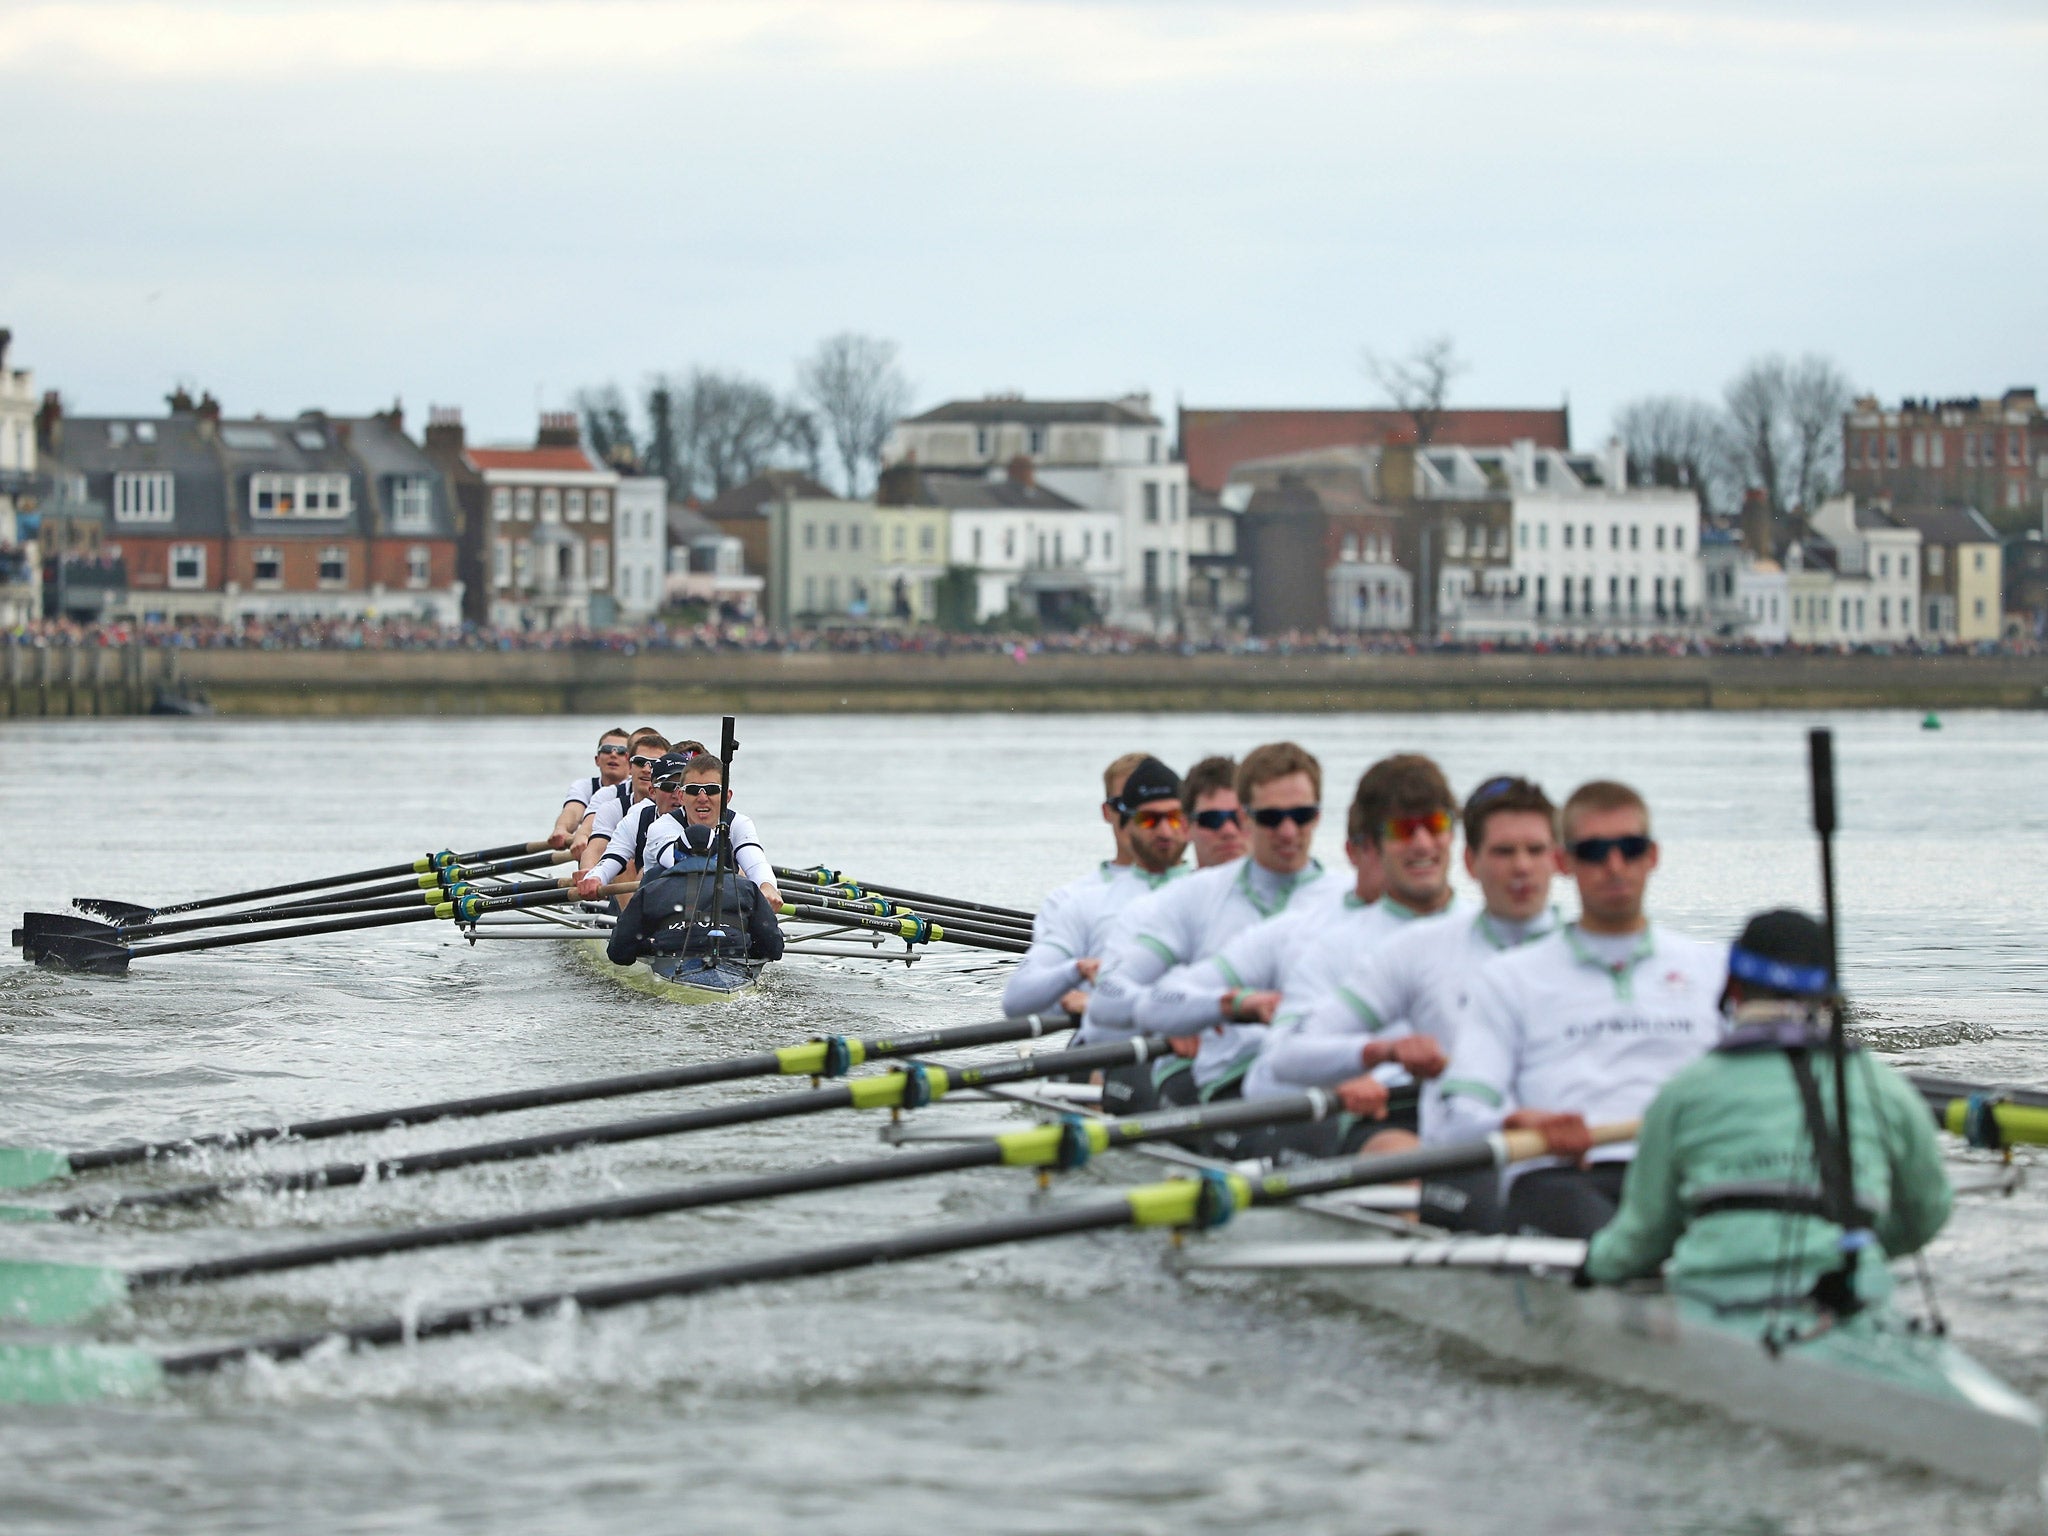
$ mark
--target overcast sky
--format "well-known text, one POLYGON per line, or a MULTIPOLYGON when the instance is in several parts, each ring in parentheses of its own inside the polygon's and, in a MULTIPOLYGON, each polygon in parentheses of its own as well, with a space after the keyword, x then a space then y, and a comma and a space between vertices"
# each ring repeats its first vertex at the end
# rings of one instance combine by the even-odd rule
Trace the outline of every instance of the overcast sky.
POLYGON ((1988 392, 2047 379, 2048 7, 2035 3, 1305 4, 1143 0, 372 0, 6 2, 0 9, 0 80, 10 131, 0 154, 0 323, 16 333, 14 359, 84 412, 156 409, 174 382, 212 389, 232 414, 367 410, 401 396, 416 424, 429 403, 461 405, 475 440, 517 438, 579 386, 700 364, 749 370, 782 387, 819 336, 848 327, 897 340, 920 404, 1007 389, 1064 397, 1150 389, 1157 405, 1361 404, 1375 397, 1359 357, 1449 332, 1470 364, 1453 397, 1466 404, 1570 404, 1580 445, 1601 439, 1616 405, 1645 392, 1712 393, 1752 353, 1820 350, 1881 395, 1988 392))

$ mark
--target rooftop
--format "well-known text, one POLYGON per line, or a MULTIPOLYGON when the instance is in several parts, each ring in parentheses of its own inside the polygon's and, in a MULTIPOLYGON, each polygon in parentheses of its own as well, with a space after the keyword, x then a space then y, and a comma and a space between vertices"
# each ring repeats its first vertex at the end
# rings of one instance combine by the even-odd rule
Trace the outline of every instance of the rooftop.
POLYGON ((1113 400, 1028 400, 1018 396, 992 396, 980 400, 952 401, 907 420, 909 424, 960 423, 990 424, 1013 423, 1039 425, 1075 423, 1138 427, 1160 425, 1160 419, 1151 411, 1149 397, 1135 395, 1113 400))
POLYGON ((768 504, 787 500, 839 500, 833 491, 805 473, 793 470, 770 470, 719 495, 701 508, 706 517, 715 520, 753 516, 766 516, 768 504))

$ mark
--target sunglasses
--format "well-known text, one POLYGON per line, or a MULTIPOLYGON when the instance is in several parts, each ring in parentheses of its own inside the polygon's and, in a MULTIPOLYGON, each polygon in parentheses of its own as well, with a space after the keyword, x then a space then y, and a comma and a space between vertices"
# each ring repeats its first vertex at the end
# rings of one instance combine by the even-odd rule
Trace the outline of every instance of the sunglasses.
POLYGON ((1590 865, 1605 864, 1613 852, 1618 850, 1626 862, 1633 863, 1646 857, 1653 847, 1653 841, 1648 835, 1632 834, 1618 837, 1582 839, 1568 846, 1573 860, 1590 865))
POLYGON ((603 756, 609 755, 618 756, 624 756, 628 754, 629 748, 622 745, 616 745, 600 744, 596 750, 598 755, 603 756))
POLYGON ((1142 830, 1153 830, 1163 825, 1175 830, 1183 830, 1186 824, 1183 814, 1177 810, 1168 811, 1142 811, 1135 814, 1133 819, 1142 830))
POLYGON ((1284 808, 1265 808, 1251 811, 1252 820, 1262 827, 1270 829, 1277 828, 1287 821, 1292 821, 1298 826, 1306 826, 1318 819, 1320 815, 1320 805, 1311 804, 1284 808))
POLYGON ((1237 809, 1212 809, 1196 812, 1193 819, 1196 825, 1207 831, 1218 831, 1227 826, 1242 825, 1242 812, 1237 809))
POLYGON ((1453 820, 1447 811, 1438 810, 1421 815, 1398 816, 1389 818, 1383 823, 1384 840, 1390 842, 1406 841, 1423 832, 1440 837, 1448 834, 1453 820))
POLYGON ((631 765, 637 767, 654 765, 660 761, 660 755, 633 755, 629 760, 631 765))
POLYGON ((722 793, 722 786, 715 782, 690 783, 677 786, 673 793, 685 796, 715 796, 722 793))

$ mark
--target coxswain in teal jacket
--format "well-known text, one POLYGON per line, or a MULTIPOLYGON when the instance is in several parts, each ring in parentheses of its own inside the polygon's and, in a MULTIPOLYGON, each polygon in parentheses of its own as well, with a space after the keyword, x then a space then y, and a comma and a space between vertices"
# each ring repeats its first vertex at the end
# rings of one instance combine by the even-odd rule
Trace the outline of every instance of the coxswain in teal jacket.
MULTIPOLYGON (((1808 1294, 1822 1275, 1840 1266, 1842 1227, 1796 1207, 1817 1202, 1820 1191, 1812 1138, 1788 1050, 1806 1050, 1829 1125, 1838 1124, 1831 1056, 1808 1000, 1739 980, 1740 960, 1730 963, 1734 1028, 1717 1048, 1670 1079, 1648 1109, 1616 1219, 1592 1238, 1583 1273, 1591 1280, 1611 1283, 1663 1273, 1673 1290, 1724 1307, 1791 1302, 1808 1294)), ((1859 1048, 1847 1060, 1854 1195, 1877 1241, 1859 1253, 1855 1294, 1866 1303, 1880 1301, 1892 1288, 1886 1261, 1915 1253, 1937 1235, 1953 1201, 1931 1115, 1904 1078, 1859 1048)))

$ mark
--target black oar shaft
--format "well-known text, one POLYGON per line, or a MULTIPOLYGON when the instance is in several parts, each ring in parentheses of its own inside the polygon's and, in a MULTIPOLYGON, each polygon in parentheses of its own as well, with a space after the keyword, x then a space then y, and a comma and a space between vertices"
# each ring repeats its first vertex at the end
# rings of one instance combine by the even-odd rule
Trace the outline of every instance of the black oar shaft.
MULTIPOLYGON (((416 859, 374 869, 234 893, 164 906, 156 909, 157 915, 168 915, 296 894, 339 886, 426 872, 421 866, 424 861, 416 859)), ((456 862, 465 863, 511 857, 544 850, 548 845, 542 840, 524 842, 457 855, 456 862)))
MULTIPOLYGON (((243 1189, 285 1192, 357 1185, 369 1179, 391 1179, 497 1162, 523 1160, 589 1146, 610 1145, 826 1112, 870 1101, 887 1108, 887 1098, 873 1099, 872 1078, 843 1085, 708 1106, 702 1108, 365 1161, 332 1163, 315 1169, 256 1175, 128 1195, 109 1202, 80 1204, 56 1212, 59 1219, 85 1219, 117 1210, 198 1205, 243 1189)), ((949 1088, 962 1089, 1003 1084, 1126 1062, 1133 1059, 1131 1041, 968 1068, 941 1068, 949 1088)))
POLYGON ((294 938, 353 931, 432 920, 438 915, 435 908, 421 906, 397 912, 376 913, 280 927, 147 944, 130 949, 128 956, 131 960, 294 938))
MULTIPOLYGON (((454 1118, 467 1118, 812 1070, 806 1060, 823 1052, 793 1047, 631 1074, 525 1088, 316 1119, 73 1152, 66 1159, 73 1172, 129 1165, 190 1149, 234 1147, 287 1138, 311 1141, 454 1118)), ((846 1041, 848 1060, 862 1062, 1031 1039, 1075 1028, 1073 1020, 1060 1016, 1046 1020, 1036 1017, 846 1041)))
MULTIPOLYGON (((857 881, 863 890, 881 896, 897 898, 913 902, 942 903, 967 911, 1031 922, 1036 914, 1023 910, 973 902, 864 881, 857 881)), ((824 879, 821 871, 796 869, 776 866, 774 872, 778 879, 796 884, 828 885, 842 882, 824 879)))
POLYGON ((798 890, 783 893, 786 900, 806 914, 816 913, 828 918, 847 915, 879 917, 886 921, 910 917, 923 917, 935 922, 946 934, 1028 943, 1029 933, 978 922, 905 909, 885 914, 864 910, 859 903, 839 899, 823 898, 798 890))
MULTIPOLYGON (((444 888, 448 884, 509 875, 569 861, 567 852, 548 852, 520 858, 489 862, 473 866, 458 865, 446 881, 419 876, 382 883, 365 888, 252 909, 246 913, 220 914, 209 920, 218 923, 258 920, 266 916, 288 917, 312 914, 309 909, 327 902, 356 900, 444 888)), ((191 919, 192 923, 203 924, 210 919, 191 919)))

